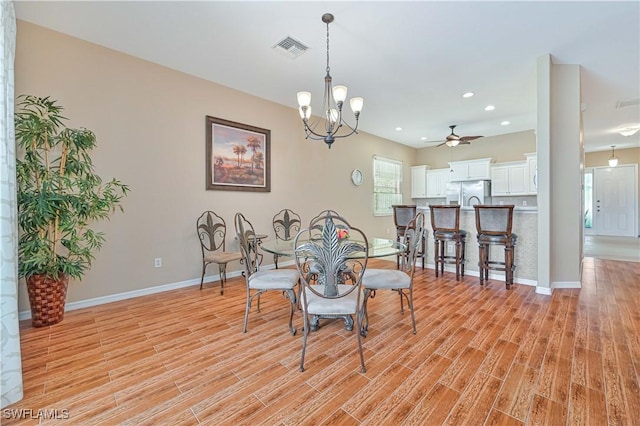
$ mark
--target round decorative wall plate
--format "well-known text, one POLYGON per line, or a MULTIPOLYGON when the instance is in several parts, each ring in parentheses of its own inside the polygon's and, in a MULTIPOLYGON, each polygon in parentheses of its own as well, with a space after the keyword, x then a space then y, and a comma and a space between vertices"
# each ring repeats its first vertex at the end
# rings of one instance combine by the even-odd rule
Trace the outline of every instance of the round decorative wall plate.
POLYGON ((363 181, 363 176, 362 172, 358 169, 354 169, 351 174, 351 179, 353 184, 357 186, 361 185, 363 181))

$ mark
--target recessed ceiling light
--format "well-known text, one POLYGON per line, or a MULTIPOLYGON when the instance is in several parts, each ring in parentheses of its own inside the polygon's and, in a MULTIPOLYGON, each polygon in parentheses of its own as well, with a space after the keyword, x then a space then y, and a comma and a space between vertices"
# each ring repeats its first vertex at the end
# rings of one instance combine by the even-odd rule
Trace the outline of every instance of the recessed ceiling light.
POLYGON ((508 121, 502 121, 500 124, 504 126, 508 125, 511 123, 508 121))
POLYGON ((487 105, 484 109, 486 111, 491 111, 495 109, 495 106, 491 105, 487 105))
POLYGON ((404 129, 401 127, 396 127, 395 130, 397 131, 401 131, 404 129))
POLYGON ((469 98, 475 95, 474 94, 473 92, 467 92, 462 95, 463 98, 469 98))
POLYGON ((425 136, 424 136, 420 138, 422 141, 426 141, 428 138, 425 136))

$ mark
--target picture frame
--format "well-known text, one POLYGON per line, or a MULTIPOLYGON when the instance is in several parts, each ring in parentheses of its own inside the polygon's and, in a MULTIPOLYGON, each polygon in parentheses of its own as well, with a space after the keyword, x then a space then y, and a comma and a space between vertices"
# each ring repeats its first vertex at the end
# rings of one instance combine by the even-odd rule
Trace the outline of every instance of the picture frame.
POLYGON ((270 192, 270 177, 271 173, 270 160, 270 130, 206 115, 206 190, 242 191, 259 192, 270 192))

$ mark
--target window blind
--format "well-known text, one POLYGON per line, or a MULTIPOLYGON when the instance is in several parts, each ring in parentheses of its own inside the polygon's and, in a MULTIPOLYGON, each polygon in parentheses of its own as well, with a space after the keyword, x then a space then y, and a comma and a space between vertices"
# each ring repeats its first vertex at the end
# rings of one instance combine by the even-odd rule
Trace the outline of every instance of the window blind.
POLYGON ((374 183, 373 206, 373 210, 374 216, 389 216, 393 215, 393 210, 391 206, 397 204, 402 204, 402 189, 403 163, 401 161, 375 156, 373 160, 374 183))

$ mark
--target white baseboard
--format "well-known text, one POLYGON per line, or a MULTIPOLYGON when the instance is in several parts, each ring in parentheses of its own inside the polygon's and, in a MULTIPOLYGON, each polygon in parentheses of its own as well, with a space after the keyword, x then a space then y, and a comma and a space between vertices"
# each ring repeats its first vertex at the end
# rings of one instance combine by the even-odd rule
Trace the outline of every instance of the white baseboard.
MULTIPOLYGON (((65 312, 114 302, 163 292, 198 285, 200 284, 200 277, 188 280, 167 284, 121 293, 105 296, 79 301, 65 303, 65 312)), ((205 275, 204 282, 216 282, 220 279, 219 275, 205 275)), ((31 311, 23 311, 19 313, 19 320, 31 319, 31 311)), ((241 275, 243 271, 239 270, 228 274, 226 278, 233 278, 241 275)), ((279 263, 282 266, 289 266, 294 264, 293 259, 291 261, 279 263)), ((275 268, 274 264, 261 267, 266 270, 275 268)))
POLYGON ((546 287, 538 286, 537 285, 535 293, 545 295, 551 296, 552 294, 552 288, 546 287))
POLYGON ((551 288, 556 289, 580 289, 581 287, 581 283, 579 282, 552 282, 551 287, 551 288))

